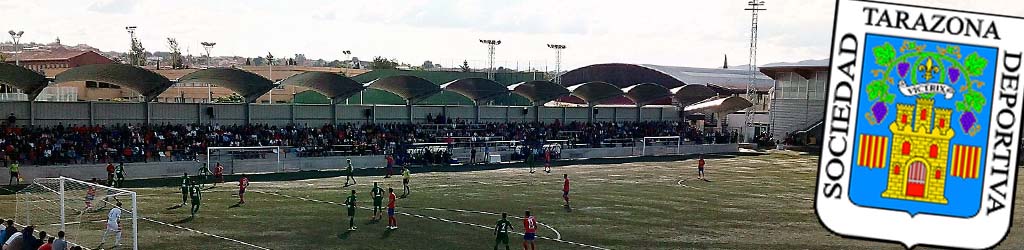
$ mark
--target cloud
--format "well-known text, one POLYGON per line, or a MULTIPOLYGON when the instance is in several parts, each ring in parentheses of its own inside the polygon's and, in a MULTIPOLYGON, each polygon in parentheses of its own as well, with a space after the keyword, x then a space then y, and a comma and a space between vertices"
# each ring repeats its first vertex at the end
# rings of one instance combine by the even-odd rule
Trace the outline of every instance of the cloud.
POLYGON ((128 14, 132 13, 138 3, 137 1, 131 0, 99 0, 94 2, 89 6, 88 10, 101 13, 114 14, 128 14))

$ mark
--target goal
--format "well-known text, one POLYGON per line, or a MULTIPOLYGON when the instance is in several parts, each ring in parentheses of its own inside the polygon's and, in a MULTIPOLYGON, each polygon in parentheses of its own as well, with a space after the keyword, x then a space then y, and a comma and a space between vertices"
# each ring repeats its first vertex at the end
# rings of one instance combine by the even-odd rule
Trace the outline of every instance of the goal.
MULTIPOLYGON (((100 244, 107 226, 108 213, 121 201, 121 215, 118 222, 121 228, 121 239, 119 239, 121 247, 131 246, 134 250, 138 249, 138 216, 135 192, 101 185, 65 177, 57 178, 36 178, 30 185, 16 193, 16 222, 24 226, 34 226, 36 231, 46 231, 50 235, 56 236, 58 231, 64 231, 68 242, 75 245, 80 245, 87 249, 94 248, 100 244)), ((118 239, 116 233, 110 233, 104 246, 112 247, 118 239)))
POLYGON ((657 155, 680 154, 682 142, 680 136, 658 136, 656 137, 643 137, 643 140, 641 144, 641 155, 657 155))
POLYGON ((282 148, 278 146, 254 146, 250 147, 207 147, 207 158, 205 164, 197 166, 197 175, 203 174, 201 169, 205 167, 211 174, 218 162, 224 167, 225 174, 249 173, 265 173, 285 171, 288 170, 282 166, 281 161, 282 148))

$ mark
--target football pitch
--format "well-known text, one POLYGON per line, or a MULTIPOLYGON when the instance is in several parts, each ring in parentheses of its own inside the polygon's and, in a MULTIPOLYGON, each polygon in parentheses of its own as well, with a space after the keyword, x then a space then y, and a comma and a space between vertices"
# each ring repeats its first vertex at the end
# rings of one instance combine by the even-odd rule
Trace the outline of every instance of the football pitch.
MULTIPOLYGON (((200 213, 190 220, 188 208, 175 208, 182 198, 177 187, 137 188, 139 207, 140 249, 492 249, 494 242, 493 227, 502 212, 508 212, 516 233, 521 233, 523 212, 530 209, 539 222, 537 249, 902 249, 900 245, 845 239, 831 234, 819 224, 812 209, 817 157, 791 154, 772 154, 755 156, 728 156, 707 159, 708 182, 696 179, 696 160, 593 165, 574 165, 555 167, 550 175, 539 170, 531 175, 524 167, 464 172, 412 173, 411 196, 397 201, 398 230, 386 230, 387 218, 378 223, 370 222, 370 190, 375 180, 385 189, 392 187, 401 194, 401 178, 357 177, 358 185, 343 188, 344 177, 295 181, 263 182, 254 177, 243 205, 237 206, 236 183, 226 183, 204 191, 200 213), (356 189, 360 208, 356 212, 356 231, 347 231, 348 219, 343 202, 351 189, 356 189), (568 174, 571 181, 572 211, 563 208, 561 196, 562 174, 568 174)), ((79 240, 84 246, 96 249, 104 223, 101 219, 81 224, 79 240)), ((1019 230, 1011 230, 1011 235, 999 248, 1019 249, 1024 243, 1019 230)), ((3 219, 12 217, 15 196, 1 196, 3 219)), ((521 249, 522 235, 512 234, 511 249, 521 249)), ((1020 223, 1022 214, 1018 212, 1014 220, 1020 223)))

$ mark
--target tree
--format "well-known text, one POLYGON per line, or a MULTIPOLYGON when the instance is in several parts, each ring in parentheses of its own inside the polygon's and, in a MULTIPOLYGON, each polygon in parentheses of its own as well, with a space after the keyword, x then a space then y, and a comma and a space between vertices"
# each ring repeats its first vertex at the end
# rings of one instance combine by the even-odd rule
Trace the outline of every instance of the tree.
POLYGON ((170 50, 170 61, 172 69, 180 69, 184 68, 184 62, 181 53, 179 45, 175 38, 167 38, 168 42, 168 46, 170 50))
POLYGON ((377 56, 377 58, 376 56, 370 66, 374 69, 396 69, 399 64, 392 59, 388 59, 383 57, 377 56))
POLYGON ((262 66, 266 64, 266 60, 261 56, 260 56, 252 60, 252 65, 257 66, 262 66))
POLYGON ((248 66, 252 65, 252 63, 250 58, 246 58, 245 65, 248 66))
POLYGON ((304 65, 304 66, 308 65, 308 61, 309 61, 304 54, 295 54, 294 61, 294 65, 304 65))
POLYGON ((471 70, 470 66, 468 65, 468 61, 464 60, 463 64, 460 67, 461 71, 464 72, 470 72, 471 70))
POLYGON ((215 98, 214 102, 217 103, 240 103, 244 102, 244 98, 238 94, 236 93, 232 93, 231 95, 225 96, 220 96, 216 98, 215 98))
POLYGON ((338 60, 334 60, 325 64, 327 65, 325 66, 329 67, 342 68, 344 63, 338 60))
POLYGON ((131 53, 129 59, 131 65, 141 66, 145 65, 146 55, 146 51, 142 44, 137 39, 133 39, 132 42, 131 53))

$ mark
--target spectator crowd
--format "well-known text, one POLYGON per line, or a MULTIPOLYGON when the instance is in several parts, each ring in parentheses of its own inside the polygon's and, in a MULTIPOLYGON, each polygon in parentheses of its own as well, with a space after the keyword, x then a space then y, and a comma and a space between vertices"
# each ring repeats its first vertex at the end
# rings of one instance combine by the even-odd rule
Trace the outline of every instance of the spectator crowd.
POLYGON ((319 156, 339 150, 338 145, 353 154, 380 154, 414 143, 455 143, 457 137, 463 142, 477 142, 487 140, 519 141, 526 145, 538 145, 548 140, 564 140, 575 145, 587 145, 591 147, 602 147, 607 140, 634 140, 641 137, 682 135, 694 143, 723 142, 736 142, 736 133, 703 133, 679 122, 606 122, 588 123, 556 121, 552 123, 491 123, 475 124, 459 123, 437 124, 406 124, 402 123, 325 125, 317 127, 301 126, 237 125, 192 124, 186 125, 140 125, 82 126, 78 125, 34 126, 23 127, 7 126, 0 137, 0 148, 5 164, 18 161, 24 165, 39 165, 126 162, 174 161, 193 160, 200 154, 206 154, 206 147, 247 146, 283 146, 295 151, 300 157, 319 156))

